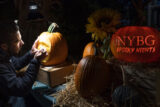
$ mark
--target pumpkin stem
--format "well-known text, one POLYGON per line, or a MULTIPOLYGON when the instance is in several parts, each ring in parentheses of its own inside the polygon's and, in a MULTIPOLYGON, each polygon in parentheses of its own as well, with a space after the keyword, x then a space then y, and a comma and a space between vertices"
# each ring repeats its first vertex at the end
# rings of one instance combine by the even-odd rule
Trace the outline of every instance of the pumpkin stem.
POLYGON ((54 22, 49 26, 48 31, 49 33, 53 33, 53 31, 54 29, 60 27, 55 23, 54 22))

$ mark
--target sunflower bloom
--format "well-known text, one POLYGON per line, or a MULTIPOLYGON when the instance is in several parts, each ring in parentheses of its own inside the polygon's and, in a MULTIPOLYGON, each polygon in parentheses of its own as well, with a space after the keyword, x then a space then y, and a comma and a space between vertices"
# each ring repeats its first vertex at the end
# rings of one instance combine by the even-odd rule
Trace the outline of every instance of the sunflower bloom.
POLYGON ((119 23, 120 25, 120 13, 114 10, 106 8, 98 10, 93 13, 88 17, 88 22, 90 23, 86 24, 86 32, 88 33, 92 33, 92 39, 96 40, 94 41, 98 40, 102 40, 107 37, 107 35, 110 33, 114 33, 116 31, 116 27, 119 23))

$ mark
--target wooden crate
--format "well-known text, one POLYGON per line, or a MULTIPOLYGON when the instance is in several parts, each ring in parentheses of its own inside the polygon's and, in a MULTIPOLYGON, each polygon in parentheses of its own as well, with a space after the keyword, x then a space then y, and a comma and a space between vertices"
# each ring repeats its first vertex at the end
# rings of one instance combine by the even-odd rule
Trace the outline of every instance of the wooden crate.
POLYGON ((63 64, 56 66, 44 67, 40 67, 40 70, 37 77, 37 80, 43 83, 48 85, 48 86, 52 87, 62 84, 66 82, 66 78, 64 77, 71 75, 74 71, 76 68, 76 64, 63 64))

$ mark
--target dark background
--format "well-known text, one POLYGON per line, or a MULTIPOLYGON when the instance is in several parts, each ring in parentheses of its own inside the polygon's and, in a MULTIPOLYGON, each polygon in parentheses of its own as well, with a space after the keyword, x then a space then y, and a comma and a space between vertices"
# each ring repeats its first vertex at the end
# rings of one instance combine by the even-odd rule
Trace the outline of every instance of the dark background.
MULTIPOLYGON (((130 25, 134 25, 139 26, 139 25, 148 26, 159 28, 159 21, 155 22, 155 24, 148 24, 148 19, 147 19, 149 15, 154 15, 148 13, 148 3, 155 5, 159 5, 159 1, 153 0, 1 0, 0 3, 0 19, 1 21, 6 20, 18 20, 18 24, 19 24, 22 36, 23 41, 24 40, 25 44, 20 54, 23 54, 28 51, 31 47, 34 41, 41 32, 47 31, 48 26, 52 23, 50 22, 55 22, 61 27, 57 30, 64 35, 67 41, 69 49, 69 57, 76 61, 77 61, 82 58, 82 55, 84 47, 88 42, 92 41, 91 36, 91 34, 87 34, 86 31, 85 25, 87 24, 87 19, 91 13, 98 9, 105 8, 111 8, 117 10, 121 13, 121 24, 119 27, 130 25), (29 8, 30 4, 31 5, 35 3, 38 7, 39 8, 35 11, 31 11, 29 8), (143 14, 145 19, 143 20, 137 16, 140 14, 138 13, 139 11, 144 13, 143 14)), ((158 11, 160 7, 155 7, 157 8, 152 9, 152 11, 158 11)), ((159 13, 155 13, 158 14, 157 18, 158 17, 159 18, 159 13)), ((152 21, 154 19, 151 19, 151 23, 152 21)))

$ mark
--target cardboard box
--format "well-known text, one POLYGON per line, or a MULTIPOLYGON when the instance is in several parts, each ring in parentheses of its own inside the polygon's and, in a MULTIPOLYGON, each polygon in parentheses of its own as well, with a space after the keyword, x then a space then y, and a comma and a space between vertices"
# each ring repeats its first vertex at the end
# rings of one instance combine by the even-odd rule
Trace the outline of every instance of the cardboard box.
POLYGON ((74 72, 76 68, 76 64, 63 64, 56 66, 44 67, 40 67, 40 70, 37 77, 37 80, 43 83, 48 85, 48 86, 52 87, 62 84, 66 82, 66 78, 65 77, 70 75, 74 72))

